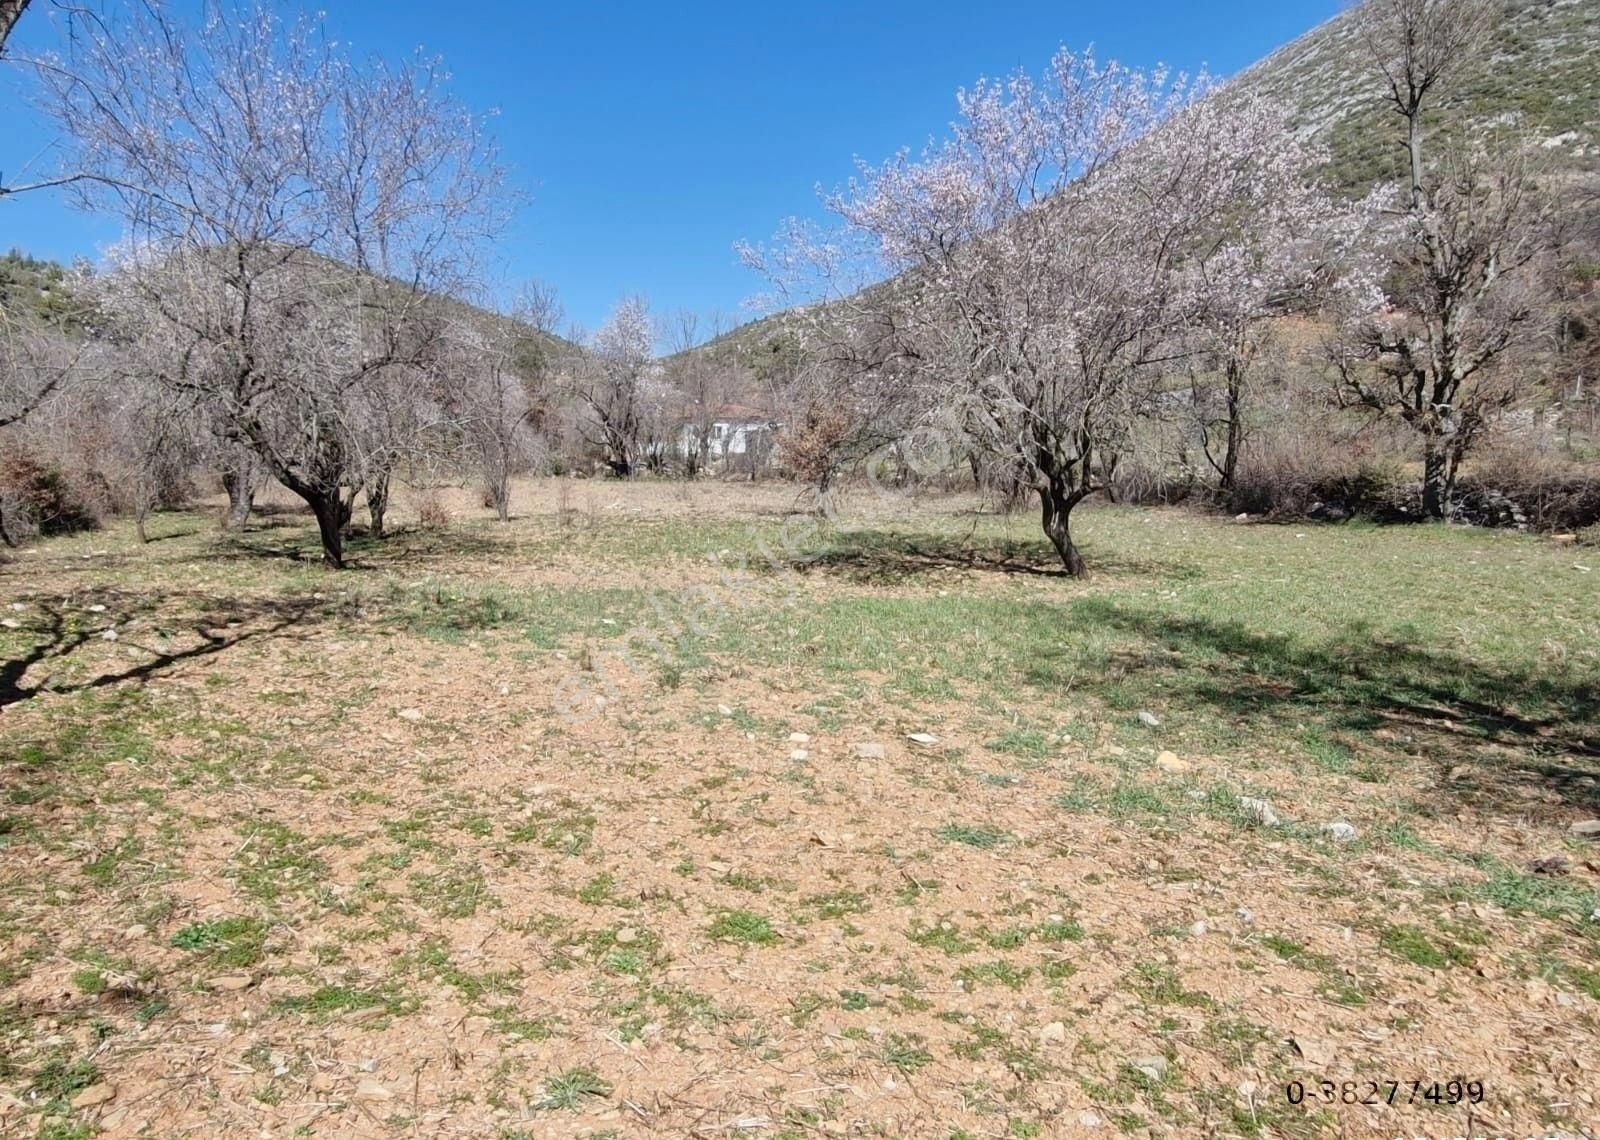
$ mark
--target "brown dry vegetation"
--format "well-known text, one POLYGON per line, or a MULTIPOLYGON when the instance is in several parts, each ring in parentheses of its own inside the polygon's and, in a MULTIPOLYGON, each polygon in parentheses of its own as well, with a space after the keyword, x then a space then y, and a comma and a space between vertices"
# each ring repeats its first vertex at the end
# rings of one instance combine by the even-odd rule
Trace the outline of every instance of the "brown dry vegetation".
POLYGON ((1600 1053, 1599 852, 1565 836, 1569 822, 1600 814, 1600 604, 1594 551, 1519 535, 1455 529, 1280 528, 1110 507, 1085 514, 1091 582, 1059 577, 1031 519, 979 516, 966 499, 854 495, 833 527, 796 512, 791 488, 546 482, 517 488, 518 517, 502 527, 464 493, 444 502, 451 526, 421 530, 404 502, 396 538, 351 544, 352 572, 314 570, 315 527, 287 510, 229 537, 200 515, 158 515, 145 547, 125 527, 46 542, 0 566, 0 1134, 8 1136, 1230 1136, 1594 1134, 1600 1053), (1401 1082, 1395 1105, 1286 1104, 1287 1081, 1320 1081, 1401 1082), (1406 1104, 1412 1084, 1483 1081, 1482 1105, 1406 1104), (1270 801, 1279 822, 1264 825, 1242 796, 1270 801), (1358 829, 1344 844, 1322 829, 1337 819, 1358 829))

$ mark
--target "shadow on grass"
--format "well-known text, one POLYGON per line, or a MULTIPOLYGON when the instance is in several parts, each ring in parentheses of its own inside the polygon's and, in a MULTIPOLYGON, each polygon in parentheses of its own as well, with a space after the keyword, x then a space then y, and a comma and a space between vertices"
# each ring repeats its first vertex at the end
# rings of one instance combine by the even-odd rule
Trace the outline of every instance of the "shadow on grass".
POLYGON ((1565 677, 1385 640, 1356 625, 1319 644, 1282 634, 1254 632, 1243 624, 1135 609, 1106 598, 1085 598, 1074 603, 1074 613, 1087 623, 1135 634, 1150 644, 1147 650, 1118 654, 1113 664, 1127 677, 1158 670, 1165 688, 1242 720, 1321 717, 1335 729, 1367 733, 1383 729, 1450 746, 1451 760, 1480 760, 1488 794, 1518 776, 1535 781, 1570 805, 1600 806, 1600 678, 1565 677), (1500 746, 1490 755, 1479 755, 1485 745, 1500 746), (1523 759, 1510 760, 1503 749, 1515 750, 1523 759))
MULTIPOLYGON (((362 528, 353 528, 346 538, 344 548, 345 570, 372 570, 393 563, 411 564, 465 557, 509 557, 517 552, 516 542, 476 528, 433 528, 405 527, 392 530, 379 539, 362 528)), ((282 526, 276 528, 219 534, 202 554, 186 554, 174 562, 191 563, 195 558, 227 563, 288 561, 301 565, 321 565, 322 549, 313 527, 284 535, 282 526)))
POLYGON ((56 599, 29 601, 29 620, 23 631, 34 643, 16 656, 0 658, 0 712, 47 689, 53 693, 76 693, 129 682, 141 683, 185 661, 213 656, 246 641, 275 636, 306 621, 317 613, 321 604, 310 598, 268 599, 208 599, 208 612, 190 624, 191 643, 179 648, 149 648, 130 638, 117 637, 116 644, 139 650, 144 660, 82 681, 54 684, 48 674, 32 683, 24 683, 30 670, 63 661, 92 641, 104 639, 105 632, 135 617, 152 615, 167 598, 138 600, 126 595, 102 593, 104 611, 97 612, 56 599))
MULTIPOLYGON (((838 534, 826 549, 807 556, 798 569, 833 571, 862 584, 889 585, 910 582, 925 574, 954 570, 1061 579, 1068 578, 1052 546, 1045 539, 975 538, 926 534, 907 534, 874 530, 851 530, 838 534)), ((1085 554, 1091 576, 1156 576, 1176 580, 1197 576, 1200 568, 1186 564, 1148 561, 1089 549, 1085 554)))

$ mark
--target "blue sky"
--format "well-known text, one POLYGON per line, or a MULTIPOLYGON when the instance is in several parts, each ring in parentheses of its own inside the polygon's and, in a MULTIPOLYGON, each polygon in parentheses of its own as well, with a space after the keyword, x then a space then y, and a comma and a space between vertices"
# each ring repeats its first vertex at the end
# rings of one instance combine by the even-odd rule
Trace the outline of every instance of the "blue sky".
MULTIPOLYGON (((555 283, 570 318, 593 328, 624 293, 643 292, 659 313, 684 308, 745 318, 740 304, 762 284, 738 265, 731 248, 737 239, 763 240, 787 215, 816 213, 816 184, 833 186, 850 175, 853 156, 879 161, 903 145, 918 146, 951 119, 957 87, 1022 66, 1037 72, 1057 46, 1095 47, 1100 57, 1230 74, 1340 10, 1340 0, 1106 0, 993 4, 939 0, 883 0, 873 3, 551 3, 496 0, 440 5, 437 0, 322 0, 330 27, 359 53, 404 54, 421 45, 444 56, 468 105, 498 112, 493 126, 518 183, 532 198, 496 252, 506 283, 534 276, 555 283)), ((74 212, 53 196, 38 193, 0 205, 0 245, 62 259, 90 255, 118 235, 116 225, 74 212)), ((10 179, 48 148, 51 138, 16 100, 15 76, 7 76, 0 105, 0 167, 10 179)), ((37 0, 14 33, 13 46, 26 50, 49 41, 48 0, 37 0)))

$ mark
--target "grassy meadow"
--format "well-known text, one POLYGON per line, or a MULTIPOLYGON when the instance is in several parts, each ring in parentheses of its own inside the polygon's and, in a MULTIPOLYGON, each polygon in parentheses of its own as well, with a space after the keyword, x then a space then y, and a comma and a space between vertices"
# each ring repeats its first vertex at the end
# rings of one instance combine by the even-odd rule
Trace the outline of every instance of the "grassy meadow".
POLYGON ((218 531, 213 510, 155 516, 145 546, 124 526, 44 542, 0 562, 0 1136, 913 1137, 1587 1135, 1600 1123, 1600 849, 1567 829, 1600 814, 1600 552, 1527 535, 1444 527, 1277 526, 1098 504, 1074 516, 1094 577, 1062 578, 1031 514, 998 518, 967 498, 855 493, 828 522, 798 510, 792 487, 546 481, 518 486, 516 519, 502 526, 461 493, 448 528, 422 529, 401 503, 398 535, 351 542, 351 571, 320 570, 311 518, 280 504, 238 535, 218 531))

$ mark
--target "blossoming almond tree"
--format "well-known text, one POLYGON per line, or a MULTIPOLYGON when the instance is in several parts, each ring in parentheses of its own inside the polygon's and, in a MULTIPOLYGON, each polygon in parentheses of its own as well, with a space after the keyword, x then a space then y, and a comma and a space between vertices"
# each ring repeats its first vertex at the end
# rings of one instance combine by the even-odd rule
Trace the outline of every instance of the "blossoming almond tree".
POLYGON ((892 381, 925 406, 925 416, 958 425, 975 445, 1026 472, 1041 503, 1042 525, 1068 573, 1081 576, 1086 568, 1069 529, 1073 507, 1101 488, 1105 457, 1118 451, 1203 302, 1196 260, 1234 229, 1248 227, 1296 171, 1281 120, 1258 101, 1213 99, 1209 80, 1134 70, 1062 50, 1038 82, 1023 74, 961 92, 950 138, 915 157, 905 151, 881 166, 863 166, 856 180, 826 200, 845 232, 818 238, 797 227, 779 250, 746 250, 746 259, 791 290, 798 279, 837 283, 858 251, 868 260, 854 275, 888 280, 878 287, 834 296, 807 310, 837 343, 855 344, 865 383, 892 381))
POLYGON ((1527 138, 1502 139, 1489 135, 1448 139, 1431 160, 1423 149, 1441 95, 1468 65, 1483 58, 1502 12, 1498 0, 1367 0, 1353 14, 1388 106, 1404 124, 1400 139, 1407 158, 1403 199, 1387 242, 1389 309, 1349 322, 1336 358, 1347 401, 1378 413, 1395 415, 1420 437, 1423 453, 1423 514, 1432 520, 1448 517, 1458 465, 1494 413, 1516 402, 1523 376, 1499 364, 1508 351, 1534 334, 1550 294, 1544 273, 1568 223, 1545 168, 1527 138))
POLYGON ((1281 122, 1282 137, 1276 148, 1256 158, 1262 182, 1247 209, 1221 220, 1188 266, 1196 302, 1191 401, 1203 454, 1217 477, 1217 493, 1224 499, 1232 494, 1249 427, 1253 375, 1274 344, 1276 328, 1285 316, 1336 312, 1370 314, 1383 304, 1378 234, 1394 196, 1390 187, 1380 186, 1358 201, 1338 201, 1307 174, 1325 164, 1323 150, 1295 137, 1281 122))
POLYGON ((572 381, 575 395, 587 412, 586 437, 603 452, 606 464, 618 478, 634 475, 642 459, 642 422, 651 390, 650 368, 653 360, 654 326, 646 299, 635 296, 623 300, 592 338, 588 358, 574 365, 572 381))

